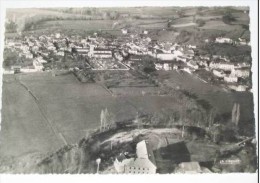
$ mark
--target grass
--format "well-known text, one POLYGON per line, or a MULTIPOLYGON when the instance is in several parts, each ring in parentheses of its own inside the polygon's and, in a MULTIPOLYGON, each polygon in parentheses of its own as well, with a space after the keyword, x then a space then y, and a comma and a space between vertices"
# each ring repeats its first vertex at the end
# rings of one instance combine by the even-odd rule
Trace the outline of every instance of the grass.
POLYGON ((124 120, 135 117, 138 109, 148 113, 158 112, 163 108, 179 107, 174 97, 146 96, 132 96, 128 95, 120 97, 114 97, 98 84, 85 84, 81 83, 72 75, 66 75, 53 77, 50 73, 35 73, 33 74, 22 74, 16 75, 18 81, 15 80, 14 75, 4 75, 3 81, 3 98, 2 121, 0 139, 1 139, 0 152, 1 156, 18 156, 32 152, 39 152, 43 153, 55 150, 64 145, 62 140, 59 135, 55 135, 41 112, 43 112, 47 119, 52 123, 58 134, 62 134, 67 143, 76 143, 87 134, 89 130, 99 127, 100 113, 102 109, 108 108, 108 111, 114 113, 116 117, 116 121, 124 120), (40 105, 41 111, 34 99, 25 88, 18 83, 19 80, 29 89, 38 100, 40 105))
POLYGON ((241 26, 239 25, 228 25, 223 22, 220 20, 214 20, 206 22, 206 24, 201 28, 206 29, 222 30, 227 31, 233 31, 237 29, 241 29, 241 26))

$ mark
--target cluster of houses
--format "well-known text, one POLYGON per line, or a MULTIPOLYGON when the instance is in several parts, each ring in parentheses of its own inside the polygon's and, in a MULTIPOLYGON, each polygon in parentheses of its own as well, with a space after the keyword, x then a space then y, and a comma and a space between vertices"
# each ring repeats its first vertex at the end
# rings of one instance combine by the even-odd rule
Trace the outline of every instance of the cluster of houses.
MULTIPOLYGON (((250 41, 245 40, 247 39, 242 38, 238 38, 238 40, 234 40, 230 38, 226 37, 218 37, 216 38, 215 38, 214 42, 217 43, 225 43, 229 44, 242 45, 250 45, 250 41)), ((206 43, 210 42, 209 39, 206 39, 205 42, 208 42, 206 43)))
MULTIPOLYGON (((142 34, 129 34, 127 29, 122 29, 122 35, 115 38, 104 38, 95 33, 93 35, 85 37, 77 36, 67 36, 59 33, 48 35, 42 35, 38 37, 31 36, 25 37, 23 41, 17 41, 9 40, 5 43, 7 48, 18 50, 19 54, 32 59, 32 67, 23 70, 27 72, 40 71, 44 70, 44 65, 51 52, 56 58, 60 58, 64 57, 65 53, 80 54, 88 59, 94 70, 104 70, 108 69, 117 70, 127 70, 131 68, 132 63, 141 61, 144 56, 148 56, 155 60, 155 68, 158 70, 164 70, 168 71, 173 70, 182 70, 192 74, 195 70, 203 69, 212 72, 215 77, 222 80, 228 84, 229 83, 237 85, 240 78, 248 78, 250 75, 250 64, 247 63, 237 64, 230 62, 229 58, 219 55, 195 55, 196 47, 195 45, 180 45, 176 43, 166 42, 160 42, 156 40, 152 40, 148 35, 148 31, 143 31, 142 34)), ((219 37, 214 41, 220 43, 233 43, 230 38, 219 37)), ((245 40, 241 38, 239 43, 243 45, 245 40)), ((234 89, 240 91, 241 91, 241 86, 240 89, 234 89)))

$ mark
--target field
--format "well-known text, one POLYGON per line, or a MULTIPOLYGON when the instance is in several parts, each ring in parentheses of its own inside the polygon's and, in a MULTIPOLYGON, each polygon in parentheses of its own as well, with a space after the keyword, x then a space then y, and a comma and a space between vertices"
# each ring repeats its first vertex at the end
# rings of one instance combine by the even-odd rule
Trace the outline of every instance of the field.
MULTIPOLYGON (((237 40, 240 36, 250 40, 250 34, 248 29, 249 19, 248 13, 245 13, 243 8, 233 7, 214 8, 198 7, 186 7, 181 9, 183 16, 178 15, 179 7, 173 7, 158 8, 154 7, 136 7, 134 8, 102 8, 98 9, 84 8, 83 9, 75 8, 65 10, 61 8, 55 9, 11 9, 7 11, 7 17, 10 19, 16 17, 16 21, 19 25, 18 28, 22 30, 25 26, 25 21, 29 25, 23 33, 26 35, 33 35, 38 36, 43 34, 47 34, 55 32, 61 32, 67 35, 78 35, 85 36, 100 31, 104 34, 110 34, 116 36, 122 35, 121 30, 123 28, 136 29, 145 29, 149 30, 148 36, 159 41, 168 41, 181 43, 194 44, 198 45, 206 39, 216 36, 226 36, 237 40), (226 25, 223 21, 222 17, 229 11, 236 20, 226 25), (118 12, 118 17, 114 19, 103 15, 110 12, 118 12), (190 38, 187 42, 185 36, 179 34, 184 31, 186 31, 190 34, 190 38), (198 27, 196 20, 205 20, 205 25, 198 27), (120 16, 126 14, 127 16, 123 18, 120 16)), ((6 37, 12 37, 16 34, 10 33, 6 33, 6 37)))
POLYGON ((206 83, 199 79, 195 75, 191 75, 185 72, 181 73, 174 71, 171 72, 159 71, 159 79, 164 82, 173 87, 188 91, 198 96, 199 99, 207 100, 221 115, 227 113, 231 114, 232 109, 235 102, 240 104, 241 115, 240 118, 240 130, 246 133, 254 133, 254 128, 253 97, 252 93, 246 92, 231 92, 218 86, 212 84, 206 83))
POLYGON ((1 142, 0 149, 1 156, 21 156, 25 154, 37 152, 44 153, 53 151, 67 143, 76 143, 91 130, 99 127, 101 110, 106 108, 116 116, 116 121, 119 121, 135 117, 138 109, 148 113, 159 111, 163 108, 169 108, 178 106, 174 97, 144 96, 132 96, 114 97, 98 84, 86 84, 80 83, 72 74, 53 77, 50 73, 33 73, 35 74, 4 75, 3 80, 3 101, 2 118, 0 138, 1 142))
MULTIPOLYGON (((109 88, 117 95, 113 95, 98 84, 80 83, 72 74, 53 77, 50 73, 37 73, 33 74, 3 75, 2 120, 0 138, 0 156, 21 156, 25 154, 38 152, 43 153, 54 151, 65 144, 75 143, 95 128, 99 127, 101 110, 106 108, 115 115, 115 120, 120 121, 136 117, 137 111, 148 113, 158 112, 164 108, 177 108, 179 104, 176 98, 168 96, 156 96, 159 88, 151 86, 134 87, 128 85, 140 85, 147 81, 134 78, 120 78, 119 87, 109 88)), ((249 37, 250 32, 241 25, 247 25, 249 20, 248 14, 233 9, 232 14, 238 20, 230 24, 223 23, 222 17, 226 10, 222 9, 215 10, 210 8, 202 11, 203 15, 196 18, 205 20, 205 25, 199 28, 193 21, 193 15, 196 14, 197 8, 184 8, 184 17, 180 18, 176 12, 177 8, 170 7, 159 10, 155 7, 147 8, 113 8, 120 13, 130 13, 129 17, 125 18, 100 20, 102 12, 110 8, 99 9, 98 17, 75 13, 65 13, 58 11, 46 9, 37 10, 33 9, 9 10, 6 16, 11 19, 15 16, 18 22, 25 20, 31 23, 30 17, 36 17, 32 19, 33 25, 23 34, 36 36, 51 33, 60 32, 66 35, 84 35, 101 30, 105 33, 109 33, 116 36, 122 34, 120 29, 124 27, 131 29, 149 29, 148 36, 159 41, 167 41, 194 44, 198 45, 206 39, 214 35, 221 35, 230 37, 235 39, 239 37, 249 37), (168 20, 172 20, 170 29, 168 29, 168 20), (184 32, 189 32, 187 41, 184 32), (48 20, 41 17, 51 18, 48 20)), ((254 121, 252 92, 230 92, 220 87, 205 83, 199 79, 186 73, 169 72, 159 71, 159 80, 173 87, 192 92, 199 98, 208 101, 220 114, 231 113, 234 102, 239 103, 241 107, 240 130, 250 134, 254 131, 254 121)), ((17 33, 7 33, 6 37, 18 36, 17 33)), ((22 30, 24 25, 19 25, 22 30)))
POLYGON ((47 27, 50 27, 60 29, 70 29, 90 31, 94 30, 105 29, 112 29, 115 22, 116 21, 110 20, 76 20, 78 21, 70 20, 58 20, 56 21, 46 21, 37 25, 36 29, 43 29, 47 27))

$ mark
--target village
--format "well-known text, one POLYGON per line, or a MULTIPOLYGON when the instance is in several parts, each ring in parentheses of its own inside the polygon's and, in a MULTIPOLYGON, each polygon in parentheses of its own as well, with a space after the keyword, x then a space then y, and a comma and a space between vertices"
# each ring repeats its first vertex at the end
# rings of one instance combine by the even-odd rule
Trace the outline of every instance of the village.
MULTIPOLYGON (((229 57, 222 55, 198 54, 197 45, 188 45, 169 42, 160 42, 150 38, 148 30, 134 30, 121 29, 121 34, 117 37, 107 36, 103 37, 102 33, 95 33, 86 37, 78 36, 67 36, 61 33, 57 33, 48 35, 42 35, 38 37, 32 36, 21 36, 20 38, 6 39, 5 48, 9 52, 18 54, 13 64, 7 64, 3 73, 15 73, 20 72, 22 73, 50 71, 55 70, 68 70, 73 71, 77 70, 108 71, 121 71, 136 70, 136 65, 140 64, 151 63, 148 69, 166 71, 170 72, 174 70, 178 72, 186 72, 192 75, 197 75, 200 79, 200 73, 206 73, 211 75, 211 77, 201 78, 204 82, 216 83, 227 89, 237 91, 249 91, 251 87, 250 77, 251 73, 250 69, 251 65, 248 61, 244 61, 232 62, 229 57)), ((210 44, 210 42, 217 44, 228 44, 238 46, 251 45, 244 39, 240 38, 236 41, 225 37, 218 37, 213 40, 206 39, 205 43, 210 44)))
POLYGON ((0 172, 17 173, 65 173, 80 174, 84 173, 109 174, 159 174, 255 172, 257 168, 254 107, 253 103, 251 41, 249 26, 249 9, 245 7, 187 7, 183 8, 175 7, 93 8, 16 9, 7 11, 3 58, 3 99, 0 159, 0 172))

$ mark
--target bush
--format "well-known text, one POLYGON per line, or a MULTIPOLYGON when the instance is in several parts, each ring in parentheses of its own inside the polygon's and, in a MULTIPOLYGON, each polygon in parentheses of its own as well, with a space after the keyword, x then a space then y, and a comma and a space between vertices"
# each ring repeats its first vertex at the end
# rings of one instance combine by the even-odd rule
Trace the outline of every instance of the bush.
POLYGON ((204 26, 206 22, 205 21, 201 19, 197 19, 196 22, 200 28, 201 27, 204 26))
POLYGON ((4 68, 8 68, 12 66, 17 64, 18 60, 19 57, 17 53, 12 51, 9 49, 5 49, 4 52, 4 57, 3 66, 4 68))

